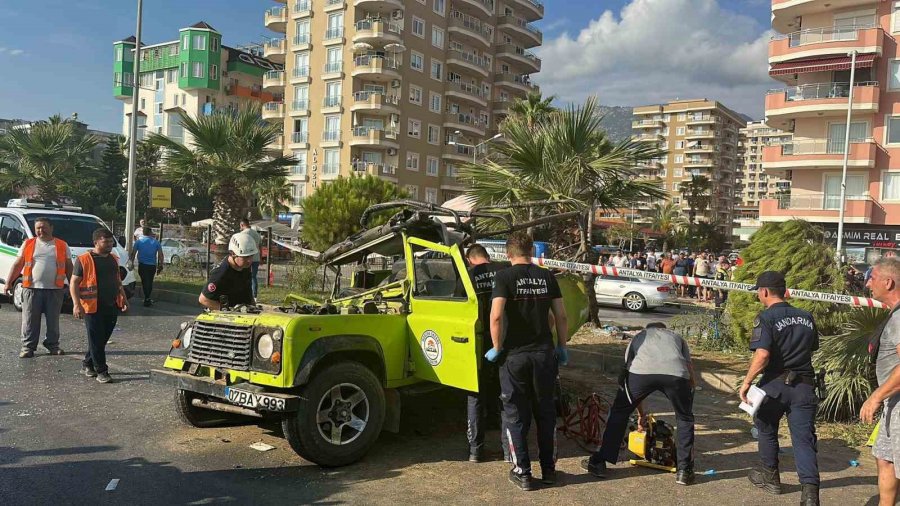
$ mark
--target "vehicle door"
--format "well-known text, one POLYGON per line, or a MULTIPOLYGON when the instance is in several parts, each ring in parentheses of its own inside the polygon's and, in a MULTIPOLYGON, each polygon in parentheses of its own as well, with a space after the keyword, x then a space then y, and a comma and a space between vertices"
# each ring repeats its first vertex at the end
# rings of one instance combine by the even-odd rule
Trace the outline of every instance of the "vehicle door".
POLYGON ((480 337, 476 332, 478 317, 478 303, 458 245, 450 247, 417 238, 408 238, 405 243, 407 270, 410 283, 410 313, 407 317, 409 342, 415 377, 440 384, 474 392, 478 392, 478 376, 479 358, 486 350, 481 349, 480 337))
POLYGON ((600 275, 598 277, 599 283, 595 286, 598 302, 611 303, 619 303, 621 299, 622 289, 618 286, 621 284, 622 278, 610 275, 600 275))
POLYGON ((176 249, 177 244, 174 240, 170 239, 165 239, 160 243, 163 253, 164 259, 164 263, 171 263, 171 258, 176 249))
POLYGON ((15 260, 18 255, 19 249, 26 239, 28 234, 20 219, 16 216, 4 213, 0 215, 0 276, 6 276, 15 260))

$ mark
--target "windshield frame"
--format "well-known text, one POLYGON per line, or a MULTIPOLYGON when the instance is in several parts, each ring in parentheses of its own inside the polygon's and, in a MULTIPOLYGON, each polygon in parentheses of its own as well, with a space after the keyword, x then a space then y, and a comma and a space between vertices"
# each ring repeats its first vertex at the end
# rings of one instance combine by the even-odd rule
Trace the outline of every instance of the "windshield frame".
MULTIPOLYGON (((67 221, 73 221, 89 223, 93 223, 97 225, 94 229, 102 227, 108 230, 109 228, 101 219, 93 215, 79 214, 53 214, 29 213, 22 216, 32 237, 36 237, 34 228, 35 222, 38 218, 46 218, 50 220, 53 225, 54 236, 65 241, 70 247, 77 248, 94 248, 92 236, 87 237, 87 244, 83 244, 84 241, 70 241, 71 237, 68 237, 68 233, 60 233, 61 230, 72 230, 60 225, 67 221)), ((114 238, 116 242, 116 247, 120 246, 117 239, 114 238)))

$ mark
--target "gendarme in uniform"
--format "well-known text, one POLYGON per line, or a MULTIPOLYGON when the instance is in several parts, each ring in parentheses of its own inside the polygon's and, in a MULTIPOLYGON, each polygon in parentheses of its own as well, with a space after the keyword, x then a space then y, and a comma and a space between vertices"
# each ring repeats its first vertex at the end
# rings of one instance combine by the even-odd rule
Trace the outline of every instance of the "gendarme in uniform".
MULTIPOLYGON (((813 485, 817 489, 820 481, 817 459, 817 440, 815 432, 815 418, 818 401, 815 387, 816 379, 811 356, 819 347, 818 332, 812 315, 781 300, 770 305, 755 319, 750 345, 751 352, 762 349, 769 352, 768 362, 763 371, 758 386, 766 392, 766 396, 755 417, 755 425, 759 433, 758 450, 764 472, 775 472, 771 477, 778 484, 776 488, 780 493, 778 426, 785 414, 789 424, 797 472, 801 485, 813 485)), ((784 292, 786 282, 782 273, 768 270, 758 277, 756 289, 767 288, 772 292, 784 292)))

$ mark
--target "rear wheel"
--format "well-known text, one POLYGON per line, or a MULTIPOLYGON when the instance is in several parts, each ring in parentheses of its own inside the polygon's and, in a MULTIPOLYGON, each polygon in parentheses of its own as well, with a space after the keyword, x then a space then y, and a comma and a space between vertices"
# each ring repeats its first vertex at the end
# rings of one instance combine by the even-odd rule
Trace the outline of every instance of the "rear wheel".
POLYGON ((623 300, 623 304, 627 309, 631 311, 636 312, 644 311, 647 307, 646 301, 644 297, 640 294, 636 292, 630 292, 624 296, 623 300))
POLYGON ((183 390, 177 389, 174 396, 176 411, 180 420, 187 425, 202 428, 210 427, 242 421, 245 417, 203 408, 193 405, 192 400, 196 398, 201 398, 204 396, 183 390))
POLYGON ((329 467, 348 465, 362 458, 376 441, 381 431, 385 415, 385 396, 380 382, 374 373, 362 364, 350 361, 331 365, 316 374, 304 389, 300 408, 297 412, 286 414, 282 420, 282 427, 285 437, 295 452, 305 459, 320 465, 329 467))
POLYGON ((178 255, 172 255, 169 262, 171 265, 176 266, 180 264, 181 260, 178 255))

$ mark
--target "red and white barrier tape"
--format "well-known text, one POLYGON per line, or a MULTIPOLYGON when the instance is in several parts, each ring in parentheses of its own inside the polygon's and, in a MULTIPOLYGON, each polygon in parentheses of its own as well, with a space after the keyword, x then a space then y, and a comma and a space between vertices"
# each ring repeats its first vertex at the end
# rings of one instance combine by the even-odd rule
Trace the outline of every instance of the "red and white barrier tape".
MULTIPOLYGON (((752 289, 753 284, 660 273, 627 268, 621 268, 555 260, 551 259, 532 257, 532 263, 544 267, 597 275, 606 275, 637 278, 683 285, 749 292, 756 292, 752 289)), ((874 299, 843 294, 827 293, 796 289, 788 289, 787 293, 790 298, 818 301, 862 307, 886 308, 882 303, 874 299)), ((497 260, 507 260, 506 255, 492 253, 491 257, 497 260)))

